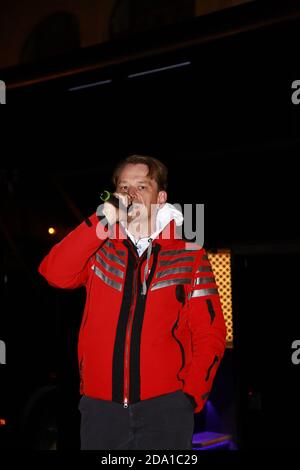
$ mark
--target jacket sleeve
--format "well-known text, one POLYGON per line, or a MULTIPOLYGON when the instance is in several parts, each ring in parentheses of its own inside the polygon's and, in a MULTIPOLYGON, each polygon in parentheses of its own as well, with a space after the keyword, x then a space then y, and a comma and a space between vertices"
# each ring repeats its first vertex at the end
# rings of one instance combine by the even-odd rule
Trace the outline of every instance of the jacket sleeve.
POLYGON ((94 214, 66 236, 64 239, 55 245, 41 263, 38 270, 41 275, 54 287, 71 289, 79 287, 85 284, 87 280, 89 272, 91 257, 109 235, 110 231, 105 225, 100 223, 96 214, 94 214))
POLYGON ((188 295, 188 299, 184 307, 191 339, 191 360, 184 378, 184 387, 183 391, 193 397, 197 405, 194 411, 196 413, 200 412, 204 406, 209 396, 217 369, 224 354, 226 343, 226 328, 223 314, 217 287, 209 261, 204 249, 202 249, 198 257, 194 272, 192 287, 188 295))

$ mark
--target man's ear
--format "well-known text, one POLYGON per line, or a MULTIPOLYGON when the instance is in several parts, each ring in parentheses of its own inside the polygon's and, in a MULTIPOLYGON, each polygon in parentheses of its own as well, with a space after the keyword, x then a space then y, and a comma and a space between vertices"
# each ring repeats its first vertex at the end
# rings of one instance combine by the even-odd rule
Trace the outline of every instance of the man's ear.
POLYGON ((167 192, 165 191, 159 191, 157 201, 158 205, 161 207, 166 203, 167 199, 167 192))

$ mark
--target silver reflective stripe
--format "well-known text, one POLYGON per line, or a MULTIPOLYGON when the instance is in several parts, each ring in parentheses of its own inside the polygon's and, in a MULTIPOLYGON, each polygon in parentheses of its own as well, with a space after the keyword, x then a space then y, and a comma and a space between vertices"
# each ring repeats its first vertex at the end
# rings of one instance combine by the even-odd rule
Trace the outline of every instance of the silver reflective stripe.
POLYGON ((187 257, 178 258, 171 260, 161 260, 160 262, 160 266, 167 266, 182 262, 194 262, 195 257, 193 256, 185 256, 187 257))
POLYGON ((96 258, 99 263, 109 272, 110 272, 123 279, 124 277, 124 272, 112 266, 111 266, 102 259, 99 255, 100 254, 96 254, 96 258))
POLYGON ((214 277, 199 277, 195 279, 195 285, 198 285, 211 283, 215 283, 215 281, 214 277))
POLYGON ((95 274, 100 278, 107 284, 116 289, 119 291, 123 290, 122 289, 122 284, 119 283, 113 280, 108 277, 96 266, 95 265, 94 270, 95 274))
POLYGON ((108 246, 110 248, 114 249, 115 248, 113 244, 113 243, 108 240, 106 242, 106 246, 108 246))
POLYGON ((156 283, 152 285, 151 290, 155 290, 173 285, 182 284, 189 284, 191 283, 191 279, 185 278, 177 278, 179 279, 174 279, 162 281, 156 283))
POLYGON ((197 271, 196 273, 203 272, 213 272, 211 267, 209 266, 200 266, 197 271))
POLYGON ((202 256, 202 260, 204 261, 208 261, 209 260, 207 255, 206 254, 202 256))
POLYGON ((100 252, 104 253, 105 256, 109 259, 125 267, 125 262, 121 259, 115 255, 111 253, 107 252, 108 251, 103 248, 105 247, 101 248, 100 252))
POLYGON ((125 251, 121 250, 116 250, 117 254, 120 256, 125 256, 125 251))
POLYGON ((161 278, 166 276, 169 275, 175 274, 192 272, 192 269, 194 269, 190 266, 185 266, 187 267, 182 267, 167 269, 163 271, 158 272, 156 276, 156 278, 161 278))
POLYGON ((161 252, 161 256, 172 256, 176 255, 185 254, 189 252, 190 251, 192 250, 180 249, 180 250, 176 250, 164 251, 161 252))
POLYGON ((189 294, 189 298, 201 297, 209 295, 213 295, 218 294, 218 290, 215 288, 211 288, 209 289, 202 289, 196 290, 189 294))
MULTIPOLYGON (((106 241, 106 246, 110 248, 115 250, 115 247, 113 243, 109 240, 106 241)), ((120 256, 125 256, 125 251, 121 250, 116 250, 116 253, 120 256)))

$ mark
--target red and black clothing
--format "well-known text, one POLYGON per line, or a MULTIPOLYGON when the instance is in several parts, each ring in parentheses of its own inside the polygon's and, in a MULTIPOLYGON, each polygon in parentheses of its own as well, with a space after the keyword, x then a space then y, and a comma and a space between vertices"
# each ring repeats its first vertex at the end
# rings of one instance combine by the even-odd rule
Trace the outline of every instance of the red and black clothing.
POLYGON ((207 400, 217 368, 224 353, 226 330, 217 288, 211 267, 204 249, 175 237, 175 222, 171 221, 152 243, 151 250, 138 257, 134 243, 127 237, 119 236, 122 230, 117 223, 112 231, 107 231, 99 224, 97 216, 93 215, 74 230, 51 250, 39 267, 40 273, 55 287, 71 289, 85 285, 87 296, 79 337, 78 352, 81 377, 81 393, 89 397, 107 400, 127 405, 180 390, 193 397, 196 403, 195 412, 199 412, 207 400), (148 289, 143 292, 144 278, 148 289), (145 266, 148 261, 148 268, 145 274, 145 266))

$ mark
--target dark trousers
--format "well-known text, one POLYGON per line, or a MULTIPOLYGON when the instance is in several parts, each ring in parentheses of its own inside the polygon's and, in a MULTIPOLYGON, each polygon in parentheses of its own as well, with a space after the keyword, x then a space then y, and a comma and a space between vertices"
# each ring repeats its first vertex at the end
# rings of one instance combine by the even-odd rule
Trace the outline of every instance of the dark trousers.
POLYGON ((83 396, 80 401, 79 407, 81 414, 81 450, 178 450, 191 450, 194 427, 194 412, 192 404, 182 391, 179 391, 131 404, 126 408, 121 404, 115 402, 96 399, 83 396))

